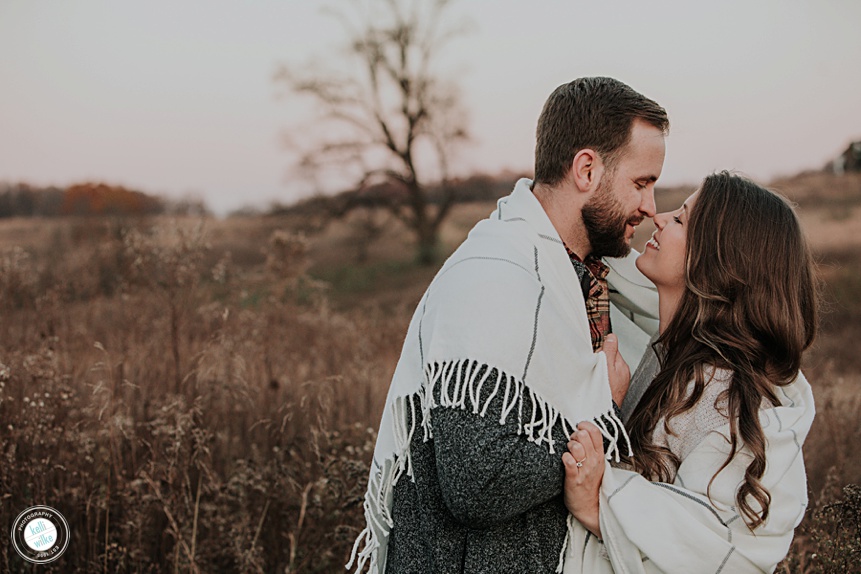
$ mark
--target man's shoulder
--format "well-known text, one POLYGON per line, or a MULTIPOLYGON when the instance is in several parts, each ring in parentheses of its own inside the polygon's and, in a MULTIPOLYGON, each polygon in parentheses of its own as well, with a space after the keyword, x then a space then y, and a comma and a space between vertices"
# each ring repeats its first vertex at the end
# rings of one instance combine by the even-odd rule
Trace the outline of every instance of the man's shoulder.
POLYGON ((494 281, 504 278, 509 281, 532 283, 538 282, 540 278, 535 269, 535 260, 537 247, 534 235, 526 226, 513 222, 485 219, 476 225, 467 238, 447 260, 436 277, 435 282, 442 279, 447 275, 456 276, 462 280, 464 275, 473 275, 475 281, 494 281))

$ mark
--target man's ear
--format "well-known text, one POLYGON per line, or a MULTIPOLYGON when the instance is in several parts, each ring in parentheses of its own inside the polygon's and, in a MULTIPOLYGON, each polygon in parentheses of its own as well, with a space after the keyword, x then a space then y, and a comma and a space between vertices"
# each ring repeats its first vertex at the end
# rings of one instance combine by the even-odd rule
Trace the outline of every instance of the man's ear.
POLYGON ((593 191, 597 188, 605 169, 603 161, 598 154, 594 150, 586 148, 581 150, 574 156, 569 173, 569 177, 581 192, 588 193, 593 191))

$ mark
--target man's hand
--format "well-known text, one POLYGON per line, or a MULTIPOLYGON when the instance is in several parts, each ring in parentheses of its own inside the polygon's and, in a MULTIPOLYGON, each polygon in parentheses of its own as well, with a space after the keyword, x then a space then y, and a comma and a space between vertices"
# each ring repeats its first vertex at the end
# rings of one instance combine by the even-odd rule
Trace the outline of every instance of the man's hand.
POLYGON ((565 471, 564 494, 565 504, 570 513, 587 529, 601 539, 599 517, 599 492, 605 468, 602 433, 593 423, 582 422, 577 425, 577 430, 572 434, 568 443, 568 451, 562 455, 565 471))
POLYGON ((617 406, 621 406, 628 389, 630 382, 630 369, 618 350, 618 340, 615 334, 610 334, 606 336, 602 350, 606 356, 608 367, 609 381, 613 400, 617 406))

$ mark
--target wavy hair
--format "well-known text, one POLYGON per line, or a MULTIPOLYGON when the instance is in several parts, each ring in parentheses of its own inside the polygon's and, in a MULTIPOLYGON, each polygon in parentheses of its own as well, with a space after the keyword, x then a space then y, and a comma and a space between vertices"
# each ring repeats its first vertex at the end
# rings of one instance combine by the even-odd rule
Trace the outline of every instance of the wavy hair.
POLYGON ((629 431, 636 456, 630 461, 637 471, 654 480, 671 481, 681 461, 667 449, 652 443, 652 431, 663 416, 666 431, 672 418, 692 408, 702 396, 710 368, 723 368, 733 373, 725 395, 730 425, 730 454, 710 482, 731 462, 743 447, 752 455, 735 502, 751 531, 768 519, 771 496, 761 482, 766 466, 765 439, 758 413, 764 400, 777 407, 776 387, 790 384, 798 373, 803 353, 811 344, 816 333, 818 288, 812 256, 794 210, 785 198, 744 178, 725 171, 705 177, 691 211, 687 229, 685 272, 686 288, 675 314, 653 347, 660 360, 660 370, 630 418, 629 431), (692 394, 686 394, 691 381, 695 382, 692 394))

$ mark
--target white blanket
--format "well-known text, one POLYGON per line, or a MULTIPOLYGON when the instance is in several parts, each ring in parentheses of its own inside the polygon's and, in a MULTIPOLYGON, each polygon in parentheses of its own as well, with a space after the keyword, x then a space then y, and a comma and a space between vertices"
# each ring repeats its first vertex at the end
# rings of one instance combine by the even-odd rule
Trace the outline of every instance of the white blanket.
POLYGON ((735 509, 735 497, 750 459, 743 451, 712 483, 710 500, 707 494, 709 482, 728 454, 729 424, 709 434, 683 459, 673 484, 652 483, 635 473, 607 465, 600 496, 600 521, 603 545, 574 520, 570 530, 564 573, 575 573, 721 573, 772 572, 787 553, 796 527, 802 519, 807 503, 806 477, 801 448, 810 428, 815 413, 812 390, 800 372, 795 382, 777 391, 782 405, 761 410, 760 418, 766 437, 767 468, 761 482, 771 495, 770 513, 766 522, 752 533, 735 509))
MULTIPOLYGON (((516 417, 526 438, 561 454, 566 444, 554 445, 550 429, 560 424, 568 437, 575 423, 602 415, 612 423, 604 431, 611 445, 606 456, 617 458, 616 442, 625 432, 613 413, 605 354, 593 353, 583 297, 576 274, 557 232, 530 188, 530 180, 521 179, 510 196, 501 199, 491 217, 478 223, 467 239, 445 263, 422 298, 411 321, 384 408, 364 505, 367 526, 356 541, 348 568, 384 572, 387 540, 393 524, 391 516, 392 490, 399 479, 412 476, 409 444, 417 431, 427 440, 433 437, 432 406, 469 409, 477 416, 493 416, 503 423, 510 417, 516 417), (504 397, 501 412, 487 412, 491 400, 479 401, 481 388, 494 388, 492 396, 504 397), (496 368, 497 378, 476 377, 482 364, 496 368), (421 428, 416 428, 415 419, 421 418, 421 428), (433 390, 440 394, 438 405, 433 390)), ((637 323, 639 314, 657 318, 657 299, 655 290, 630 262, 616 261, 609 280, 619 283, 619 299, 628 309, 612 309, 613 324, 624 359, 636 364, 650 335, 637 323)))

